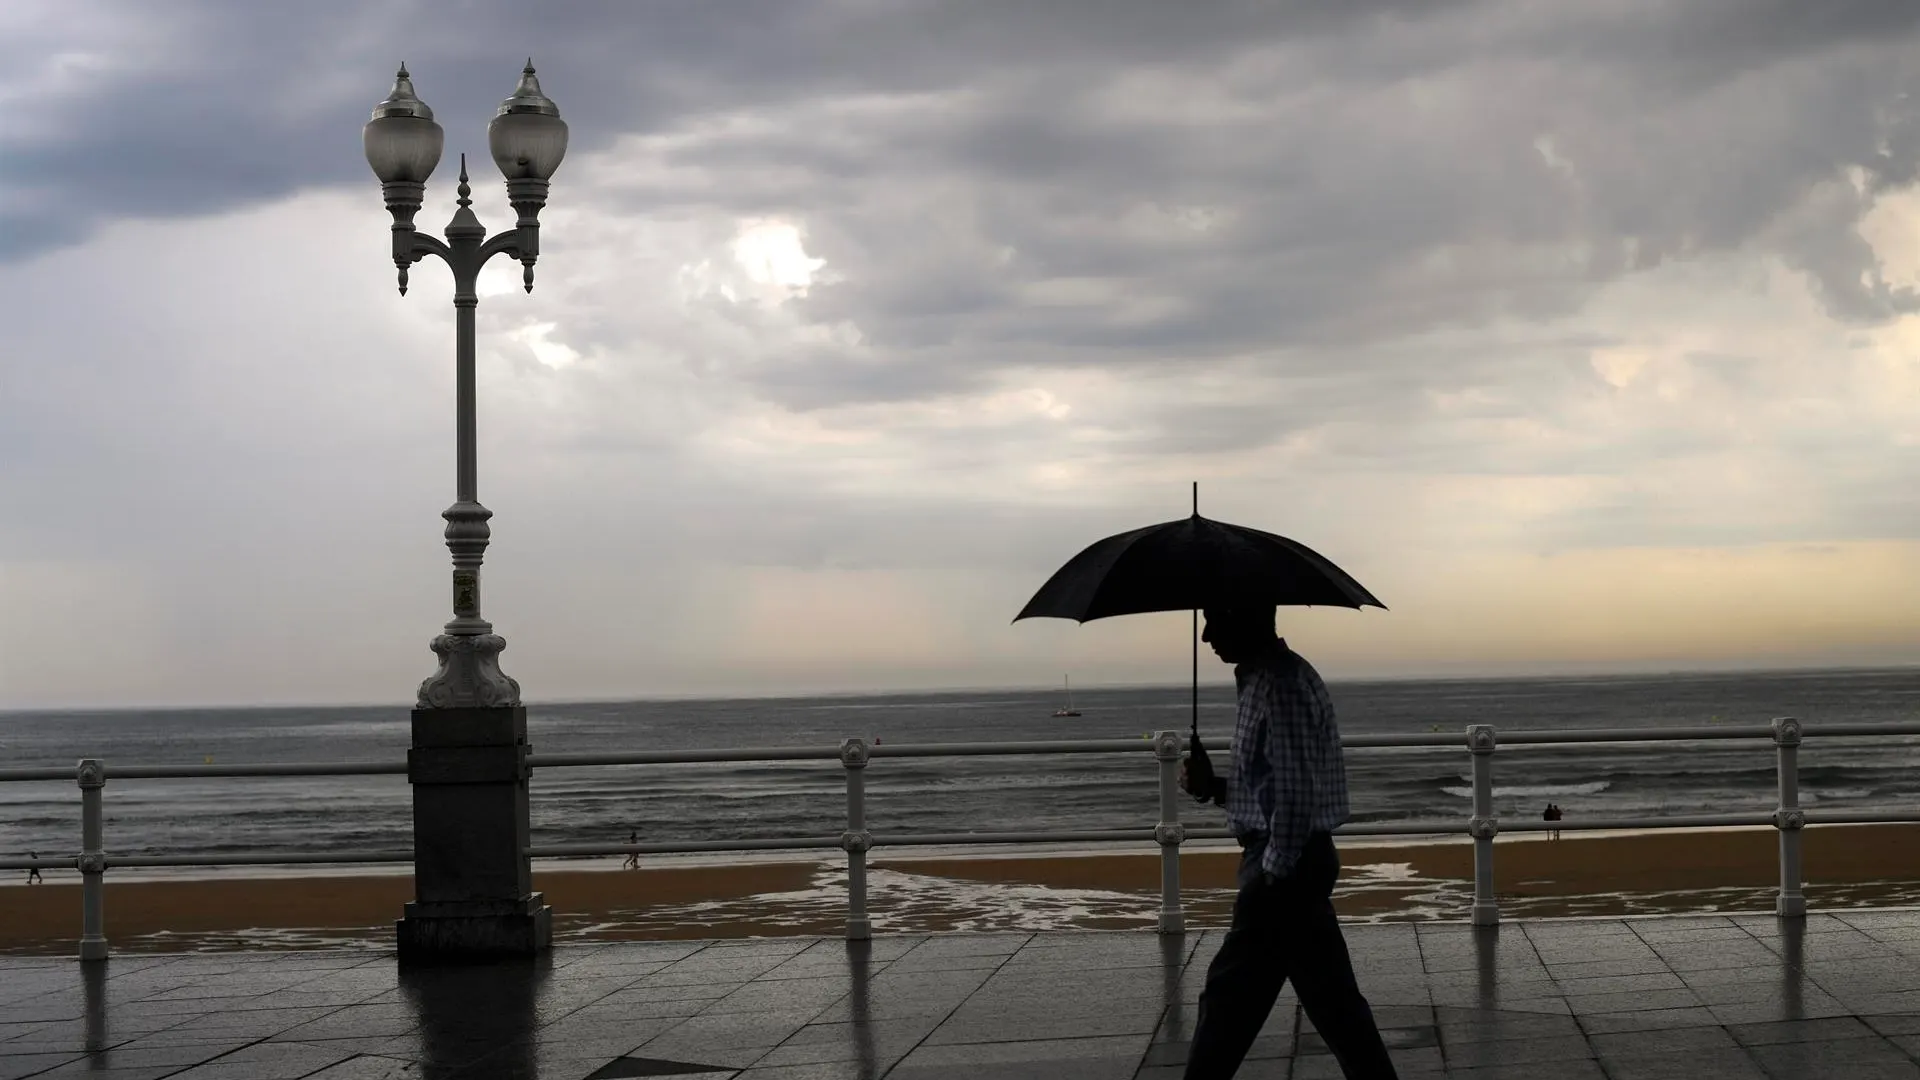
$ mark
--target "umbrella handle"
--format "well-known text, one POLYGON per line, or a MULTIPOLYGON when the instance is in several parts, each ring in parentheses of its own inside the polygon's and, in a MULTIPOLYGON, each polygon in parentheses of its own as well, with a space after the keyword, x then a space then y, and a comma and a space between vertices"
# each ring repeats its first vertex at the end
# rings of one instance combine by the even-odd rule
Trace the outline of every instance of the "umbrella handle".
MULTIPOLYGON (((1195 607, 1192 611, 1192 633, 1191 734, 1197 746, 1198 734, 1198 649, 1200 633, 1199 628, 1199 609, 1195 607)), ((1192 484, 1192 512, 1194 518, 1198 519, 1198 484, 1196 479, 1192 484)))

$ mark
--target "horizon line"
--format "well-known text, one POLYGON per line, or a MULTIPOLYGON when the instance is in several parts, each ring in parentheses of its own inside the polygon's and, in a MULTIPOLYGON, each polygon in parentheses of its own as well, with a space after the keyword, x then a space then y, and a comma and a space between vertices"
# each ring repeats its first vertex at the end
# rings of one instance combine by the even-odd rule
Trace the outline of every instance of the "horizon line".
MULTIPOLYGON (((1860 674, 1915 671, 1920 662, 1904 664, 1863 664, 1798 666, 1736 666, 1588 671, 1550 671, 1509 675, 1487 674, 1415 674, 1327 678, 1330 687, 1403 683, 1540 682, 1585 679, 1640 679, 1699 676, 1860 674)), ((701 693, 673 693, 549 698, 538 707, 704 701, 708 702, 931 697, 967 693, 1001 694, 1054 692, 1052 685, 974 685, 940 687, 824 690, 805 693, 786 691, 725 694, 701 693)), ((236 711, 272 709, 343 709, 400 708, 411 712, 413 705, 391 701, 325 702, 267 702, 237 704, 0 706, 0 716, 78 713, 154 713, 236 711)), ((1191 682, 1154 681, 1150 682, 1097 684, 1083 689, 1082 693, 1190 689, 1191 682)), ((1200 686, 1216 688, 1232 685, 1232 679, 1202 679, 1200 686)))

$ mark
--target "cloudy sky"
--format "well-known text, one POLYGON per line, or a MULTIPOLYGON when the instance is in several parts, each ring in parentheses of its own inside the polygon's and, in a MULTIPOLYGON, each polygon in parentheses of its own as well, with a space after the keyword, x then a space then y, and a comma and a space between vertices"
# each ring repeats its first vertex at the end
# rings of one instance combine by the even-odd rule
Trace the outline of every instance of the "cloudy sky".
POLYGON ((1392 610, 1284 612, 1282 632, 1332 677, 1916 663, 1920 644, 1920 6, 1886 0, 1095 2, 812 0, 563 4, 10 0, 0 23, 0 706, 410 701, 449 610, 441 511, 453 499, 453 320, 445 268, 429 261, 397 295, 381 193, 362 157, 359 129, 405 59, 448 136, 419 224, 437 230, 451 214, 458 152, 475 154, 475 210, 495 229, 512 223, 483 129, 530 52, 573 133, 546 215, 535 291, 503 260, 487 271, 480 314, 480 497, 495 513, 484 600, 528 699, 720 693, 1178 681, 1187 673, 1184 614, 1073 624, 1008 620, 1057 565, 1101 535, 1185 515, 1196 478, 1206 514, 1294 536, 1347 567, 1392 610))

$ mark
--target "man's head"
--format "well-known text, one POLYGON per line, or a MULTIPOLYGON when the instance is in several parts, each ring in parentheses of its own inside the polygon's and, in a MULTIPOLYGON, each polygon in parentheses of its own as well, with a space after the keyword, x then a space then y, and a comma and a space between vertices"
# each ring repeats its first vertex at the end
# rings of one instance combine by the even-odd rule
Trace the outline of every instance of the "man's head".
POLYGON ((1202 636, 1223 662, 1233 664, 1244 663, 1257 658, 1274 647, 1278 641, 1275 629, 1275 607, 1270 604, 1231 607, 1210 607, 1204 610, 1205 621, 1202 636))

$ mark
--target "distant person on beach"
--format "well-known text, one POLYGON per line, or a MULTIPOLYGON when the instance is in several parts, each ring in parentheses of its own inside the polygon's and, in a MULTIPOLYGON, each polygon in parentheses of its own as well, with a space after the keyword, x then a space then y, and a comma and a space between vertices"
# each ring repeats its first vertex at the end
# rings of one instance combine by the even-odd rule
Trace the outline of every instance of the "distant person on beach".
MULTIPOLYGON (((639 869, 639 853, 635 851, 628 854, 622 867, 626 869, 639 869)), ((628 845, 638 845, 637 830, 632 830, 627 841, 628 845)))
MULTIPOLYGON (((1555 804, 1549 803, 1543 814, 1543 820, 1550 822, 1559 822, 1562 818, 1562 810, 1555 804)), ((1552 840, 1560 840, 1560 830, 1556 828, 1549 833, 1552 840)))
MULTIPOLYGON (((27 885, 43 883, 43 878, 37 866, 28 868, 27 885)), ((29 860, 37 860, 37 852, 30 851, 28 854, 29 860)))
POLYGON ((1361 994, 1330 896, 1340 868, 1330 831, 1350 818, 1343 753, 1331 698, 1318 672, 1275 634, 1273 605, 1206 609, 1203 638, 1223 661, 1234 665, 1239 697, 1230 776, 1213 778, 1213 792, 1193 792, 1183 763, 1179 783, 1192 794, 1224 796, 1229 826, 1243 850, 1231 927, 1208 971, 1184 1075, 1187 1080, 1226 1080, 1236 1073, 1289 978, 1310 1018, 1349 1079, 1394 1080, 1396 1073, 1365 997, 1361 994))

